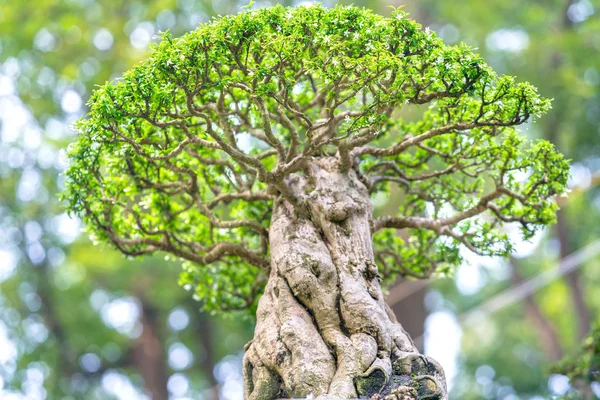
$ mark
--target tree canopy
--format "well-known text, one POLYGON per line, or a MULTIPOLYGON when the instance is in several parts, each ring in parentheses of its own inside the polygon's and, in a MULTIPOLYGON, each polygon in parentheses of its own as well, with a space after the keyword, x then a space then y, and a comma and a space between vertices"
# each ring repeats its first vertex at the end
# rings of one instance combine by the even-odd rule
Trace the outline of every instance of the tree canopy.
POLYGON ((167 32, 146 60, 118 79, 99 88, 90 99, 88 117, 78 122, 79 139, 70 149, 65 196, 72 211, 82 217, 95 240, 110 242, 125 254, 135 256, 162 251, 186 260, 183 283, 192 285, 208 309, 244 309, 255 305, 269 267, 268 231, 273 198, 283 195, 301 214, 311 194, 293 194, 287 178, 303 172, 307 160, 324 155, 339 157, 341 169, 355 169, 374 196, 397 185, 404 199, 396 215, 382 216, 373 220, 374 245, 382 278, 390 279, 399 274, 421 278, 461 262, 460 247, 485 255, 507 255, 512 247, 502 223, 518 223, 526 239, 555 218, 556 206, 553 197, 564 192, 568 176, 568 163, 548 141, 526 143, 515 127, 532 121, 550 108, 550 101, 539 97, 534 87, 507 76, 498 76, 467 45, 449 46, 398 8, 387 18, 356 7, 327 8, 316 6, 289 8, 279 6, 220 17, 175 40, 167 32))

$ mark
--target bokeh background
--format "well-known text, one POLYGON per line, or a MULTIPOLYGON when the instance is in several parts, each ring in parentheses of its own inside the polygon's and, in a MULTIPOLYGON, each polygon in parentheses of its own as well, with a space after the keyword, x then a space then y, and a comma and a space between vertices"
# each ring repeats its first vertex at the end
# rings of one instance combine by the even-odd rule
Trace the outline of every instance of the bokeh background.
MULTIPOLYGON (((179 399, 242 399, 241 358, 244 344, 251 338, 253 322, 234 315, 227 318, 204 314, 187 289, 178 285, 179 263, 161 258, 127 259, 108 248, 92 245, 78 223, 64 212, 55 194, 62 188, 65 146, 73 139, 72 122, 85 114, 85 103, 95 86, 115 77, 144 57, 159 31, 170 30, 176 37, 219 14, 236 13, 247 3, 230 0, 0 0, 0 399, 179 399)), ((463 41, 475 48, 499 72, 533 82, 544 96, 554 98, 552 113, 522 130, 527 135, 552 140, 572 161, 571 195, 559 200, 562 207, 556 223, 527 243, 519 243, 511 260, 469 258, 453 277, 425 282, 398 282, 387 297, 398 316, 422 348, 443 363, 450 381, 452 399, 546 399, 575 390, 567 377, 550 371, 553 362, 576 350, 600 312, 600 300, 600 4, 594 0, 365 0, 352 2, 387 15, 390 6, 404 6, 419 22, 435 31, 450 45, 463 41)), ((600 398, 599 382, 583 390, 600 398)), ((381 209, 394 208, 394 201, 383 199, 381 209)), ((254 7, 267 6, 276 2, 255 1, 254 7)), ((302 4, 282 0, 285 5, 302 4)))

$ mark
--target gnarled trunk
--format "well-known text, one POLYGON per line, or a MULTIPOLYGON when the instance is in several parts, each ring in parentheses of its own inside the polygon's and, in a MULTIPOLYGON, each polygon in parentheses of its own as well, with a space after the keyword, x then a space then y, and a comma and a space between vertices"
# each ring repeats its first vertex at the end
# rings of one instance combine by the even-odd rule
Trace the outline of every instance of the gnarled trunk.
POLYGON ((265 292, 259 303, 254 339, 246 348, 244 363, 245 398, 252 400, 267 400, 282 397, 323 396, 345 398, 379 398, 424 399, 446 399, 446 389, 443 371, 435 361, 420 354, 385 302, 374 260, 371 233, 372 209, 368 192, 354 171, 340 172, 335 158, 319 158, 307 167, 304 176, 294 176, 289 183, 294 191, 309 196, 308 209, 300 212, 282 198, 276 201, 270 228, 271 270, 265 292))

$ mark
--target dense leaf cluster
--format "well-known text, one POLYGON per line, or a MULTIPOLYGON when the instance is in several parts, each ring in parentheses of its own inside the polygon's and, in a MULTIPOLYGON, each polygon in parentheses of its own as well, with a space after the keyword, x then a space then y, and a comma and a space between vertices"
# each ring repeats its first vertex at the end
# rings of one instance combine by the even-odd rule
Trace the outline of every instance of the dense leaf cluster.
POLYGON ((83 217, 94 238, 111 242, 125 254, 136 256, 162 250, 188 261, 183 279, 210 308, 242 309, 254 305, 269 263, 267 234, 273 198, 279 194, 301 209, 306 198, 291 191, 285 177, 301 172, 309 159, 329 154, 339 157, 341 169, 355 168, 372 193, 399 189, 404 202, 397 215, 374 220, 374 245, 384 279, 400 274, 426 277, 442 265, 458 265, 462 246, 481 254, 507 254, 511 244, 500 228, 503 222, 519 223, 526 238, 555 217, 554 195, 564 192, 568 174, 568 163, 544 140, 528 146, 514 128, 549 110, 549 101, 539 97, 531 85, 497 75, 465 45, 450 46, 396 9, 388 19, 355 7, 326 8, 318 6, 287 8, 279 6, 219 18, 176 40, 166 33, 146 61, 126 73, 122 79, 102 86, 91 96, 89 117, 78 122, 79 139, 71 148, 65 196, 72 211, 83 217))

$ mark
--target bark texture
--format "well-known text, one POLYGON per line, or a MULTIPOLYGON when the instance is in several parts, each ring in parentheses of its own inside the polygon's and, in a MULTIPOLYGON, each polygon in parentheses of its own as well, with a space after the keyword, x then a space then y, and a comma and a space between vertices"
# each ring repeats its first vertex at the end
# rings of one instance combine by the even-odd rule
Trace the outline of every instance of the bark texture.
POLYGON ((291 177, 288 183, 294 192, 307 200, 305 209, 299 210, 283 199, 276 200, 269 235, 271 250, 271 270, 265 292, 259 303, 255 336, 246 348, 244 363, 245 398, 252 400, 267 400, 282 397, 322 396, 344 398, 389 398, 446 399, 446 386, 443 371, 435 361, 420 354, 385 302, 374 257, 371 235, 372 207, 367 190, 353 170, 341 172, 336 158, 319 158, 307 165, 303 174, 291 177))

